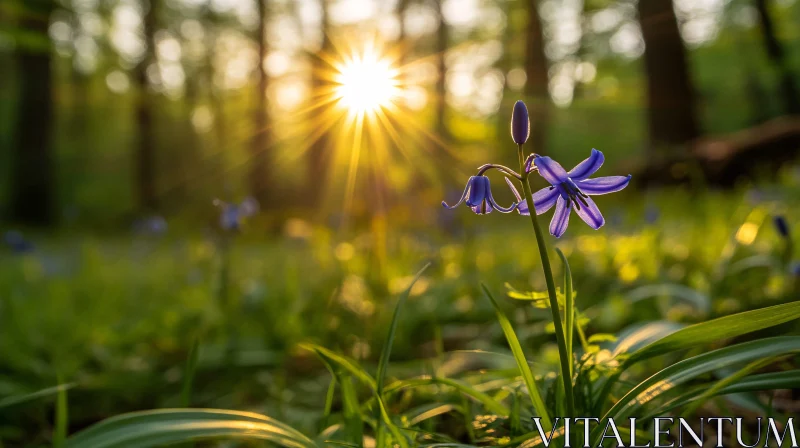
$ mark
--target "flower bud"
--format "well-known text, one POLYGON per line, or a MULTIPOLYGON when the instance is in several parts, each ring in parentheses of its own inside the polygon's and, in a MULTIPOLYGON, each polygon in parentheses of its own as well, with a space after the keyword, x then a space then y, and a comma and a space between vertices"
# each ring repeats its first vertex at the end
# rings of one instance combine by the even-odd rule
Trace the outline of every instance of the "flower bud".
POLYGON ((513 140, 516 144, 521 145, 525 143, 529 137, 530 131, 530 127, 529 116, 527 108, 523 101, 519 100, 514 105, 511 121, 511 135, 513 140))

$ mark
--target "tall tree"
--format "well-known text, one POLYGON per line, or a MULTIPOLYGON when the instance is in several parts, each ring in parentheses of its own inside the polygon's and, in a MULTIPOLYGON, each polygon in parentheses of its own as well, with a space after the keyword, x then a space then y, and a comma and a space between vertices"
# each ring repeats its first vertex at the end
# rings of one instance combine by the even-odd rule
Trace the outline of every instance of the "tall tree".
POLYGON ((52 83, 52 45, 48 35, 49 18, 55 7, 53 0, 29 0, 23 3, 23 9, 19 23, 20 27, 35 37, 18 48, 19 89, 20 93, 16 116, 16 127, 18 134, 13 161, 11 193, 11 213, 15 220, 30 225, 51 225, 55 219, 54 207, 54 172, 52 156, 52 130, 54 118, 54 107, 52 83))
POLYGON ((643 59, 647 82, 647 104, 649 135, 651 149, 684 143, 699 136, 700 131, 696 114, 696 96, 692 84, 686 51, 680 33, 673 5, 671 0, 639 0, 638 5, 638 12, 645 48, 643 59))
POLYGON ((759 15, 759 21, 766 51, 769 58, 775 68, 779 72, 780 80, 780 96, 785 114, 795 114, 800 113, 800 101, 790 66, 789 62, 785 56, 785 51, 783 46, 777 37, 773 20, 769 10, 768 0, 755 0, 755 5, 759 15))
POLYGON ((269 16, 269 0, 257 0, 259 17, 257 31, 257 37, 259 61, 257 72, 257 87, 255 108, 253 117, 254 127, 254 134, 251 141, 250 190, 251 195, 259 200, 262 206, 266 206, 270 198, 270 173, 268 148, 272 145, 272 132, 270 128, 267 99, 267 93, 269 86, 269 80, 264 63, 268 52, 268 45, 266 41, 266 27, 269 16))
POLYGON ((528 20, 525 34, 526 38, 525 68, 526 74, 525 95, 527 99, 531 122, 530 137, 530 150, 535 151, 545 151, 546 134, 550 113, 550 103, 548 87, 548 65, 544 50, 544 38, 543 29, 537 6, 538 0, 528 0, 527 5, 528 20))
MULTIPOLYGON (((321 195, 325 186, 329 169, 329 161, 332 156, 332 142, 327 131, 323 131, 314 142, 312 142, 307 155, 307 188, 310 205, 318 205, 322 199, 321 195)), ((311 94, 314 101, 324 101, 327 92, 330 87, 330 82, 325 75, 326 71, 330 69, 325 61, 324 56, 332 51, 332 43, 330 39, 330 23, 327 0, 320 0, 322 12, 322 44, 316 55, 312 58, 311 89, 311 94)), ((315 127, 320 125, 319 120, 324 114, 319 110, 315 109, 312 113, 311 119, 315 127)), ((326 105, 322 107, 331 107, 331 105, 326 105)))
POLYGON ((436 58, 438 77, 435 87, 435 127, 438 136, 446 142, 448 141, 450 136, 446 121, 446 75, 447 71, 446 54, 449 44, 449 32, 447 24, 444 18, 443 5, 445 0, 436 0, 437 9, 436 58))
POLYGON ((143 25, 143 30, 146 46, 145 55, 135 68, 135 77, 138 88, 138 95, 135 114, 138 139, 135 157, 136 163, 135 189, 140 212, 147 212, 156 210, 158 206, 156 188, 156 172, 154 123, 153 96, 150 92, 147 73, 148 67, 156 62, 154 35, 156 26, 157 0, 142 0, 142 6, 144 10, 143 25))

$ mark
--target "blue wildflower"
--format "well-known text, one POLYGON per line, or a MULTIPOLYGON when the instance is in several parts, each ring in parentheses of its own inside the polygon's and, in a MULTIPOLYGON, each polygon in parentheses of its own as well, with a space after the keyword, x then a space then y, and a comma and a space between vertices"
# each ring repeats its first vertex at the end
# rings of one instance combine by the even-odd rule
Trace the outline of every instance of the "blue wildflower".
POLYGON ((773 216, 773 222, 778 233, 784 238, 789 239, 790 237, 790 229, 788 223, 785 218, 785 217, 781 215, 773 216))
POLYGON ((248 197, 239 204, 233 204, 224 202, 219 200, 215 200, 214 204, 221 208, 220 221, 220 226, 225 230, 239 230, 243 219, 255 215, 259 209, 259 204, 254 198, 248 197))
POLYGON ((17 231, 12 230, 4 233, 3 238, 6 245, 10 248, 12 252, 19 254, 23 254, 31 252, 34 250, 34 245, 24 238, 24 237, 21 233, 17 231))
MULTIPOLYGON (((556 237, 562 236, 566 230, 569 220, 570 212, 574 208, 577 214, 591 227, 596 230, 603 226, 605 222, 604 217, 590 196, 612 193, 624 189, 629 183, 631 176, 612 176, 587 179, 602 166, 604 159, 603 153, 593 148, 590 156, 568 172, 557 162, 550 158, 536 155, 527 160, 525 170, 530 171, 536 169, 539 173, 552 186, 541 189, 532 195, 537 214, 542 214, 554 206, 556 207, 549 229, 551 234, 556 237)), ((518 207, 520 213, 529 214, 527 206, 521 203, 518 207)))
POLYGON ((792 264, 790 268, 790 271, 793 276, 797 278, 800 278, 800 261, 797 261, 792 264))
POLYGON ((492 196, 489 178, 482 175, 478 175, 470 177, 461 197, 457 203, 452 206, 443 201, 442 205, 448 209, 452 209, 464 202, 469 206, 471 210, 477 214, 487 214, 495 210, 505 213, 513 211, 518 204, 513 202, 509 208, 504 208, 498 205, 492 196))

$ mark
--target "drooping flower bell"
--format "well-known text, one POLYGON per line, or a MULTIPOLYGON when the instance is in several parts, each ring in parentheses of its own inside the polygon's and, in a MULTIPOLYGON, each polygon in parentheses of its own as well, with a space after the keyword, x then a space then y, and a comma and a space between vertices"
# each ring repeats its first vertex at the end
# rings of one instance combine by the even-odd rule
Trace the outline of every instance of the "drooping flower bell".
MULTIPOLYGON (((605 222, 604 217, 590 196, 612 193, 624 189, 629 183, 631 176, 612 176, 587 179, 602 166, 604 159, 603 153, 593 148, 590 157, 586 159, 568 172, 557 162, 550 158, 536 155, 528 159, 525 168, 527 172, 535 170, 552 186, 539 190, 532 196, 537 214, 541 214, 556 205, 556 209, 550 224, 549 230, 552 235, 558 237, 563 235, 568 225, 570 213, 573 208, 583 221, 596 230, 603 226, 605 222)), ((520 204, 518 208, 522 214, 529 214, 527 204, 520 204)), ((513 193, 518 194, 512 185, 513 193)))
POLYGON ((528 139, 530 134, 530 124, 528 111, 526 106, 523 101, 519 100, 514 105, 511 121, 511 133, 513 141, 517 144, 520 145, 524 144, 528 139))
POLYGON ((518 203, 512 203, 511 207, 505 208, 498 205, 492 196, 489 178, 482 175, 470 176, 462 195, 458 202, 450 207, 444 200, 441 205, 449 209, 454 209, 463 202, 474 212, 481 215, 490 213, 494 210, 504 213, 508 213, 514 210, 518 203))

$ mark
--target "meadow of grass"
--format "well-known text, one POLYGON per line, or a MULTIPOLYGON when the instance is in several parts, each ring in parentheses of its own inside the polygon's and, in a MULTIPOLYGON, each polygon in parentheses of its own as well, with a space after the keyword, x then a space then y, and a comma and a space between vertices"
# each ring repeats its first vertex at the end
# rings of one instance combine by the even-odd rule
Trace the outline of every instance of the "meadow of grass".
MULTIPOLYGON (((442 213, 433 205, 413 216, 401 208, 389 212, 387 231, 341 232, 298 219, 288 221, 280 238, 262 239, 257 216, 239 235, 182 232, 177 224, 162 235, 132 234, 101 236, 71 231, 56 235, 27 234, 35 249, 22 255, 3 251, 0 266, 0 436, 3 446, 150 446, 199 439, 235 438, 244 447, 260 439, 287 446, 394 444, 534 445, 530 417, 539 414, 529 386, 534 382, 551 416, 564 415, 563 388, 559 387, 559 358, 550 311, 537 299, 546 288, 528 219, 517 215, 476 217, 464 210, 442 213), (184 410, 132 414, 85 429, 103 419, 128 412, 172 408, 184 410), (484 283, 498 308, 480 288, 484 283)), ((584 415, 603 415, 629 391, 652 374, 692 358, 700 368, 674 382, 676 387, 622 412, 676 414, 736 409, 736 415, 790 415, 797 412, 797 364, 800 279, 790 238, 776 232, 775 215, 797 223, 800 176, 794 167, 765 182, 731 191, 641 191, 634 188, 600 201, 608 223, 598 232, 575 220, 564 239, 547 239, 568 258, 575 295, 574 378, 577 410, 584 415), (710 321, 719 323, 697 329, 660 339, 686 326, 710 321), (719 322, 713 319, 768 308, 763 312, 719 322), (719 390, 703 395, 715 383, 719 390)), ((563 266, 554 251, 551 257, 563 307, 569 302, 563 266)))

